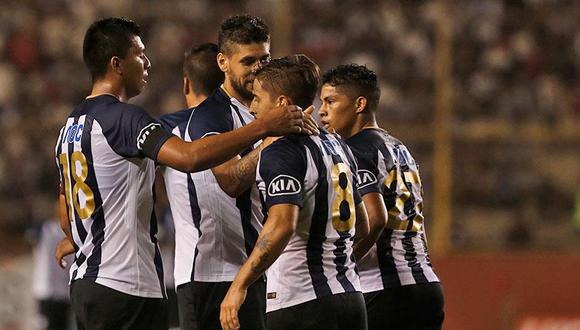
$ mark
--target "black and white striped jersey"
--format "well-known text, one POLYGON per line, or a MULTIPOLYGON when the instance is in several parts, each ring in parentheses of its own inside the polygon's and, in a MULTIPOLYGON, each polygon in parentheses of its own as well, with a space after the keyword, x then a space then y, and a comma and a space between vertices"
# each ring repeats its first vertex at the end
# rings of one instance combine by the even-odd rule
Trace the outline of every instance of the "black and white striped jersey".
MULTIPOLYGON (((160 170, 163 176, 170 207, 175 230, 175 246, 173 275, 176 287, 182 284, 189 283, 192 279, 193 263, 197 241, 199 237, 199 233, 194 224, 195 210, 191 206, 196 204, 190 198, 196 195, 189 192, 194 186, 191 181, 191 177, 186 173, 164 166, 160 170)), ((159 120, 167 131, 177 136, 182 139, 185 139, 185 132, 189 118, 194 109, 184 109, 173 113, 162 116, 159 120)))
POLYGON ((376 192, 381 193, 388 213, 387 225, 377 242, 365 257, 358 263, 362 288, 365 293, 400 286, 439 281, 433 270, 429 257, 424 229, 423 202, 423 191, 417 163, 409 151, 401 142, 381 129, 365 129, 345 141, 351 149, 357 161, 359 191, 362 197, 368 193, 376 192))
POLYGON ((157 225, 153 207, 154 202, 153 187, 155 172, 154 160, 162 145, 171 135, 167 132, 140 107, 122 102, 111 95, 101 95, 84 100, 70 115, 60 132, 56 146, 56 160, 59 168, 61 184, 66 201, 75 250, 75 260, 70 270, 71 280, 88 279, 123 293, 144 297, 165 297, 162 265, 156 237, 157 225))
POLYGON ((279 139, 261 152, 257 175, 257 180, 267 220, 267 210, 274 204, 294 204, 300 207, 299 219, 295 232, 281 255, 267 271, 267 312, 296 305, 326 296, 361 290, 358 276, 356 272, 352 246, 355 232, 356 206, 360 201, 360 196, 357 191, 355 178, 356 166, 354 159, 347 146, 334 135, 322 131, 319 136, 305 136, 293 135, 279 139))
MULTIPOLYGON (((215 282, 232 281, 252 250, 262 227, 262 218, 258 193, 255 185, 237 198, 232 198, 221 189, 212 171, 208 170, 189 174, 188 188, 193 220, 199 236, 196 246, 193 264, 193 280, 201 282, 215 282)), ((189 141, 200 139, 206 136, 228 132, 241 127, 255 119, 248 108, 235 99, 227 94, 223 88, 218 88, 193 111, 187 125, 185 139, 189 141)), ((249 153, 253 148, 248 148, 242 155, 249 153)))

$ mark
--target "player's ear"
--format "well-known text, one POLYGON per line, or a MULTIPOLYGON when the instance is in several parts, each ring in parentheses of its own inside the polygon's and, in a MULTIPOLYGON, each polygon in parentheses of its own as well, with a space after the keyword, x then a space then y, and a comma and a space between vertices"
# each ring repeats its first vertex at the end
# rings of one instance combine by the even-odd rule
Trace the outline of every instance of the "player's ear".
POLYGON ((119 75, 123 76, 122 75, 122 69, 121 60, 119 57, 115 56, 114 56, 110 58, 110 63, 109 63, 113 71, 119 75))
POLYGON ((226 72, 228 72, 229 68, 229 62, 225 54, 221 52, 219 52, 216 57, 218 65, 221 71, 225 73, 226 72))
POLYGON ((281 95, 277 98, 276 103, 276 105, 279 106, 286 106, 291 105, 291 100, 287 97, 285 95, 281 95))
POLYGON ((183 91, 184 95, 188 95, 189 94, 191 89, 190 88, 190 84, 188 79, 185 75, 183 78, 183 91))
POLYGON ((358 114, 366 111, 367 101, 366 97, 360 96, 355 100, 355 105, 357 115, 358 114))

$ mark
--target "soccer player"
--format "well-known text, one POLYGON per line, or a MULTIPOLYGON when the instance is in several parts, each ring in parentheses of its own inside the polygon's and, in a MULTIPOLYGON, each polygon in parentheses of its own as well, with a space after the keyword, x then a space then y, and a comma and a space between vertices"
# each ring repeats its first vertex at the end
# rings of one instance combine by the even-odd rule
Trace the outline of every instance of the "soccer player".
MULTIPOLYGON (((257 144, 224 163, 208 170, 190 175, 189 198, 192 204, 193 221, 199 236, 196 246, 192 274, 193 278, 192 289, 196 319, 201 329, 221 329, 219 319, 219 306, 235 275, 253 248, 261 226, 261 215, 258 210, 259 201, 255 184, 255 169, 259 152, 263 146, 257 144)), ((270 60, 269 45, 270 39, 268 26, 259 18, 247 15, 231 17, 223 21, 218 36, 218 48, 217 63, 225 75, 224 84, 196 108, 189 120, 185 140, 195 140, 214 135, 219 135, 252 123, 254 119, 248 108, 252 98, 251 90, 254 70, 270 60)), ((240 313, 241 327, 249 329, 262 329, 264 325, 265 301, 265 285, 263 279, 249 289, 248 298, 240 313)))
POLYGON ((424 228, 423 203, 423 192, 417 163, 405 145, 377 125, 375 115, 380 96, 376 74, 364 66, 352 64, 339 66, 325 73, 322 80, 320 117, 324 127, 335 129, 352 149, 358 164, 359 190, 369 215, 370 236, 362 244, 372 245, 371 251, 358 262, 360 278, 367 306, 369 329, 440 329, 444 317, 442 288, 429 260, 424 228))
POLYGON ((86 32, 83 45, 83 58, 92 76, 92 90, 90 95, 73 110, 60 132, 55 149, 61 184, 61 195, 70 223, 70 232, 65 230, 75 249, 75 260, 71 267, 71 298, 79 329, 167 329, 166 319, 162 267, 156 240, 156 223, 153 208, 153 186, 155 162, 184 171, 202 170, 218 164, 230 158, 265 136, 302 131, 302 114, 298 108, 273 108, 275 114, 264 120, 257 120, 233 132, 188 143, 167 132, 140 107, 126 103, 130 98, 139 94, 147 84, 148 70, 151 65, 140 37, 140 28, 136 23, 122 18, 107 18, 93 23, 86 32))
MULTIPOLYGON (((262 196, 265 216, 264 226, 253 251, 237 275, 221 305, 221 322, 224 329, 235 329, 239 328, 238 309, 245 299, 247 290, 267 269, 267 328, 279 330, 290 329, 366 329, 366 311, 353 256, 353 239, 356 243, 369 232, 366 214, 357 191, 355 179, 356 165, 353 156, 336 135, 321 131, 320 136, 304 136, 292 135, 279 139, 261 153, 257 176, 258 186, 262 196)), ((274 60, 257 71, 254 83, 252 109, 258 119, 266 114, 272 105, 296 104, 303 107, 311 105, 317 91, 319 78, 316 65, 303 56, 274 60)))
MULTIPOLYGON (((162 167, 162 171, 175 229, 175 248, 174 271, 180 327, 183 330, 193 330, 198 329, 193 308, 192 275, 195 248, 198 237, 198 232, 194 225, 191 203, 189 196, 188 180, 191 180, 187 174, 168 167, 162 167)), ((161 117, 160 121, 166 129, 181 138, 185 138, 185 131, 188 120, 193 110, 224 82, 224 74, 217 65, 218 48, 216 44, 207 43, 198 46, 194 46, 185 54, 183 66, 183 90, 188 108, 161 117)))

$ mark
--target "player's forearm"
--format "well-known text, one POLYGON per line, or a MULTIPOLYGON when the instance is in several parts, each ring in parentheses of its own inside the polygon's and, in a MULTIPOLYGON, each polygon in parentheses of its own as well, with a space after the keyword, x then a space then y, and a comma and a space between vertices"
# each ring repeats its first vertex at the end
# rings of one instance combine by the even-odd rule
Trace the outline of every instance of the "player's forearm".
POLYGON ((71 244, 72 246, 73 241, 72 234, 70 228, 70 222, 68 218, 67 211, 65 196, 64 194, 59 194, 59 220, 60 226, 62 230, 71 244))
MULTIPOLYGON (((365 208, 363 217, 366 216, 368 220, 369 228, 368 236, 359 240, 355 240, 354 253, 357 260, 360 260, 377 241, 385 228, 387 221, 387 213, 381 193, 368 193, 362 196, 365 208)), ((364 211, 361 209, 357 208, 357 219, 360 213, 364 211)))
POLYGON ((255 246, 250 256, 240 270, 233 282, 231 287, 245 289, 263 275, 264 273, 274 262, 281 254, 288 243, 293 233, 293 227, 282 224, 278 221, 270 221, 275 219, 269 219, 266 223, 259 236, 255 246))
POLYGON ((260 152, 262 148, 258 147, 240 159, 224 171, 219 172, 214 169, 213 172, 221 188, 231 197, 237 197, 249 189, 255 183, 257 162, 258 162, 260 152))
POLYGON ((157 160, 160 164, 166 165, 183 172, 196 172, 217 166, 236 156, 256 142, 266 136, 268 131, 264 122, 257 120, 247 125, 227 133, 204 137, 204 138, 188 143, 176 137, 172 137, 165 142, 158 153, 157 160))
POLYGON ((367 235, 360 239, 356 241, 353 247, 353 252, 357 261, 362 259, 368 252, 376 242, 379 238, 384 228, 380 228, 380 230, 371 230, 367 235))
POLYGON ((363 202, 356 206, 356 216, 357 220, 355 230, 355 234, 353 251, 358 261, 363 256, 365 255, 372 246, 376 240, 376 238, 373 242, 373 238, 369 236, 369 223, 367 214, 363 202))

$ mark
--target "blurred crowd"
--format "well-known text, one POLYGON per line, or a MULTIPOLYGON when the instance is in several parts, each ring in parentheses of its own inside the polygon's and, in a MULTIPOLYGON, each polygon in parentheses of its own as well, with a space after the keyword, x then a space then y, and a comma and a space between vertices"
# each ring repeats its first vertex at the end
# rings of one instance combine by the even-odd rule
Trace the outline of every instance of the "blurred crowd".
POLYGON ((453 23, 453 127, 458 129, 454 137, 454 234, 456 246, 500 248, 505 244, 560 247, 566 240, 550 242, 564 233, 577 242, 572 223, 574 204, 580 180, 580 135, 557 134, 560 127, 580 122, 580 85, 577 80, 580 67, 580 3, 572 1, 545 0, 511 1, 488 0, 451 1, 452 6, 446 9, 434 1, 342 0, 251 1, 197 0, 139 1, 3 0, 0 7, 0 159, 0 231, 16 237, 32 224, 50 216, 51 206, 58 193, 58 180, 54 156, 54 143, 64 119, 77 103, 89 94, 90 78, 82 62, 82 38, 87 27, 98 17, 125 16, 136 20, 143 28, 143 37, 152 65, 149 84, 144 93, 133 100, 156 116, 185 107, 181 91, 181 64, 183 53, 191 44, 216 40, 218 28, 223 18, 236 13, 247 12, 264 17, 271 27, 274 39, 272 54, 281 55, 279 48, 308 54, 325 70, 339 63, 354 62, 365 64, 379 73, 382 93, 380 119, 383 126, 405 139, 422 165, 428 210, 437 207, 431 204, 432 177, 438 173, 432 167, 432 138, 413 139, 417 127, 427 132, 433 123, 435 94, 434 65, 436 20, 447 16, 453 23), (532 136, 469 134, 463 128, 475 124, 478 128, 513 127, 529 124, 546 133, 532 136), (289 30, 286 40, 275 36, 289 30))

